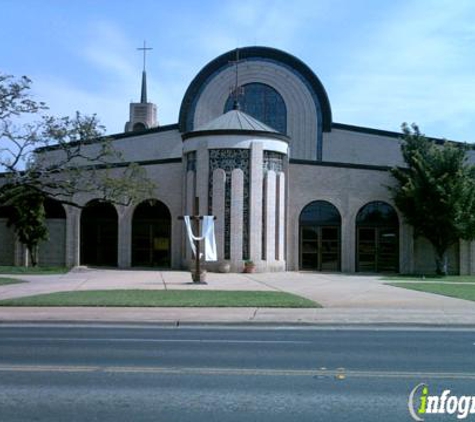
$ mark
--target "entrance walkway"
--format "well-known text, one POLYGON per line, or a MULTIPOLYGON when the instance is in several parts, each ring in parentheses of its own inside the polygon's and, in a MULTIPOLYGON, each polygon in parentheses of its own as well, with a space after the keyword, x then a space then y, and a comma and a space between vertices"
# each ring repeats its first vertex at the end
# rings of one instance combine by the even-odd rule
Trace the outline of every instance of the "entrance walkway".
POLYGON ((59 275, 25 275, 11 276, 29 281, 28 283, 0 286, 0 299, 19 297, 61 291, 124 289, 179 289, 281 291, 292 293, 314 300, 322 305, 324 309, 289 309, 223 308, 219 309, 199 308, 48 308, 0 308, 0 320, 34 320, 38 319, 63 320, 146 321, 242 322, 253 322, 294 323, 298 322, 351 324, 356 323, 453 324, 470 324, 475 326, 475 302, 467 301, 388 286, 376 276, 364 276, 297 272, 250 274, 226 274, 208 273, 208 285, 192 285, 189 272, 171 271, 142 271, 85 269, 59 275))

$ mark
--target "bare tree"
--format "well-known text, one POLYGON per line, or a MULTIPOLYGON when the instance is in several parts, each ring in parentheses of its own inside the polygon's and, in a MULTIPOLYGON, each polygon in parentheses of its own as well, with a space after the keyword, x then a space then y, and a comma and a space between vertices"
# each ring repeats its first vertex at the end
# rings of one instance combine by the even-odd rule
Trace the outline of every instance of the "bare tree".
POLYGON ((36 101, 31 94, 31 80, 25 76, 18 78, 0 73, 0 187, 0 206, 9 205, 15 208, 16 218, 10 222, 18 233, 44 233, 39 237, 31 234, 31 239, 22 235, 22 241, 30 249, 45 239, 44 230, 28 230, 28 225, 38 225, 44 217, 43 202, 46 197, 54 198, 64 204, 79 206, 77 199, 81 194, 92 194, 102 200, 124 205, 134 203, 151 196, 155 186, 147 176, 144 168, 135 163, 126 163, 118 150, 114 146, 110 138, 104 136, 105 129, 99 122, 96 115, 86 116, 77 112, 74 117, 55 117, 47 114, 48 108, 45 103, 36 101), (24 203, 31 205, 27 215, 24 203), (37 209, 32 212, 31 204, 36 204, 37 209))

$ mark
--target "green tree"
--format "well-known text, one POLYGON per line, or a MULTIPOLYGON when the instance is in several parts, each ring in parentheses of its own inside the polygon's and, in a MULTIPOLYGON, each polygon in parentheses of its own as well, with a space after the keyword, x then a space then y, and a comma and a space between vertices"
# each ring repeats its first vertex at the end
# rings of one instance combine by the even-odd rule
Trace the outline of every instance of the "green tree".
MULTIPOLYGON (((134 163, 125 163, 121 154, 104 134, 105 129, 99 122, 96 116, 85 116, 77 112, 74 117, 57 117, 46 114, 48 109, 45 103, 36 101, 31 94, 31 80, 25 76, 18 78, 0 73, 0 187, 0 205, 11 205, 15 210, 15 216, 11 221, 21 242, 26 245, 32 259, 40 241, 45 239, 45 224, 44 202, 47 197, 55 199, 64 204, 79 206, 77 199, 81 194, 93 193, 96 198, 118 204, 127 205, 151 196, 155 186, 147 176, 144 168, 134 163)), ((33 258, 32 263, 38 262, 33 258)))
POLYGON ((45 215, 44 202, 45 197, 42 193, 35 190, 31 191, 28 188, 22 187, 11 188, 10 195, 12 199, 12 207, 13 209, 8 221, 8 226, 13 226, 20 242, 27 247, 31 265, 36 268, 38 262, 38 247, 40 242, 48 240, 49 236, 45 215))
POLYGON ((389 188, 393 195, 395 203, 409 224, 413 226, 416 236, 422 236, 428 239, 434 248, 436 273, 442 275, 447 275, 447 250, 460 239, 471 240, 475 239, 475 167, 467 162, 467 146, 448 142, 437 143, 426 138, 420 131, 417 125, 408 126, 405 122, 402 126, 403 134, 401 149, 406 168, 394 168, 391 172, 397 182, 396 186, 389 188))

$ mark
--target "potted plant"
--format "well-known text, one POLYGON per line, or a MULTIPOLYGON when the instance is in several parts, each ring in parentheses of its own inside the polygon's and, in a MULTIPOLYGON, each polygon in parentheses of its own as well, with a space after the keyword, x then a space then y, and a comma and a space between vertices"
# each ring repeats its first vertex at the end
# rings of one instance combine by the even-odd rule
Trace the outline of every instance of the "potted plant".
POLYGON ((251 260, 246 260, 244 264, 244 272, 247 273, 254 273, 256 268, 254 262, 251 260))

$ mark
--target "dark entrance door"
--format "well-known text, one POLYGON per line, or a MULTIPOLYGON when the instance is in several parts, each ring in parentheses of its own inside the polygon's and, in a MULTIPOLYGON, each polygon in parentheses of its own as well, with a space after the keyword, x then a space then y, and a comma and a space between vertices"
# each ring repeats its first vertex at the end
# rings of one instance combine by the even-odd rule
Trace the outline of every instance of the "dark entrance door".
POLYGON ((167 268, 171 266, 171 217, 168 208, 162 202, 153 200, 154 201, 146 201, 138 205, 134 213, 132 227, 132 265, 146 267, 165 267, 167 268))
POLYGON ((307 205, 302 211, 299 219, 300 231, 300 268, 304 270, 325 271, 340 271, 340 241, 341 219, 340 215, 336 207, 325 201, 314 201, 307 205))
POLYGON ((398 268, 398 236, 397 229, 389 227, 358 227, 358 271, 365 272, 397 272, 398 268))
POLYGON ((358 214, 356 221, 357 229, 357 255, 356 259, 357 271, 362 272, 398 272, 399 264, 399 227, 397 215, 394 209, 388 204, 381 202, 372 202, 363 207, 358 214))
POLYGON ((324 271, 337 271, 340 269, 339 262, 339 247, 340 231, 339 227, 333 227, 303 226, 301 229, 301 269, 305 270, 324 271))
POLYGON ((92 202, 85 207, 81 215, 81 265, 104 266, 117 266, 118 248, 118 216, 112 204, 108 203, 92 202))

